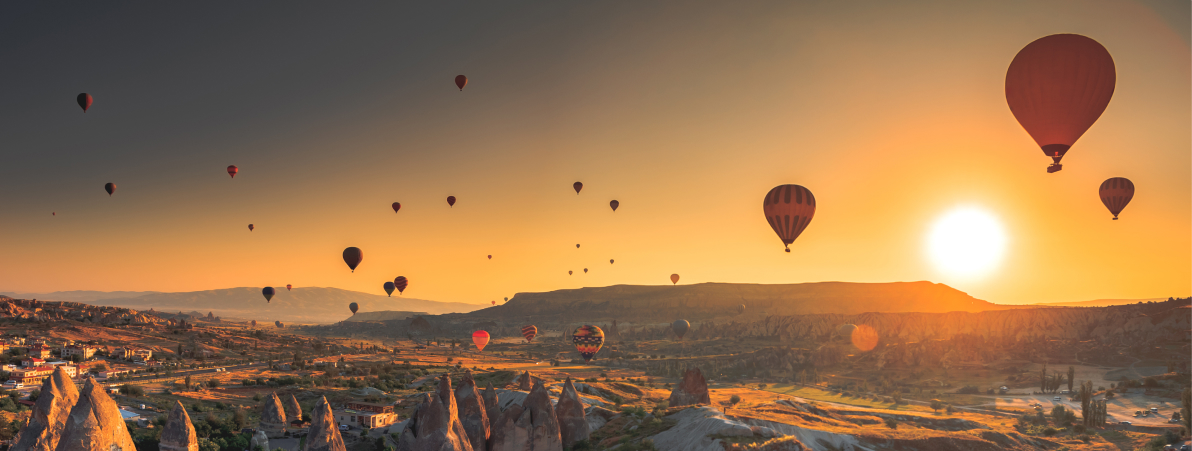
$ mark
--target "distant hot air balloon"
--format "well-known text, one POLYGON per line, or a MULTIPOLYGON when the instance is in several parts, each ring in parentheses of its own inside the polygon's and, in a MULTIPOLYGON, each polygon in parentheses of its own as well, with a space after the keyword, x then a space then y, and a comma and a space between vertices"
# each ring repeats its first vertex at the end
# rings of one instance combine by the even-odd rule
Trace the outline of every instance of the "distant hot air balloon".
POLYGON ((79 106, 86 112, 93 103, 93 99, 91 95, 87 93, 81 93, 77 96, 76 100, 79 106))
POLYGON ((275 321, 275 326, 279 328, 283 328, 284 326, 284 324, 279 321, 275 321))
POLYGON ((1099 194, 1102 202, 1114 216, 1113 220, 1117 220, 1119 214, 1127 205, 1131 200, 1135 191, 1135 187, 1131 181, 1122 177, 1114 177, 1104 181, 1099 188, 1099 194))
POLYGON ((690 327, 690 323, 685 320, 680 319, 672 322, 672 329, 679 338, 681 340, 684 336, 690 327))
POLYGON ((574 191, 575 190, 578 196, 583 187, 583 184, 578 181, 573 184, 574 191))
POLYGON ((490 302, 492 303, 491 304, 495 306, 496 302, 495 300, 490 302))
POLYGON ((586 273, 588 272, 588 268, 584 268, 583 270, 585 274, 586 273))
POLYGON ((580 244, 576 244, 576 247, 577 249, 580 248, 580 244))
POLYGON ((456 199, 455 196, 448 196, 447 198, 447 202, 449 205, 449 207, 454 207, 452 206, 456 203, 456 199))
POLYGON ((506 304, 509 300, 509 298, 507 297, 506 298, 505 296, 504 301, 506 304))
POLYGON ((568 273, 570 275, 574 274, 573 273, 573 271, 569 270, 568 273))
POLYGON ((492 255, 490 254, 486 257, 491 260, 492 259, 492 255))
POLYGON ((1035 40, 1019 51, 1010 64, 1006 75, 1005 92, 1008 105, 1017 120, 1053 162, 1046 172, 1052 173, 1062 169, 1060 161, 1077 139, 1090 128, 1105 110, 1113 95, 1116 83, 1116 70, 1112 56, 1099 42, 1085 36, 1074 34, 1055 34, 1035 40))
POLYGON ((255 327, 257 326, 257 322, 254 320, 252 320, 251 323, 252 327, 256 328, 255 327))
POLYGON ((611 200, 613 201, 610 201, 610 206, 614 212, 616 211, 619 206, 619 201, 615 200, 611 200))
POLYGON ((614 264, 615 260, 614 259, 610 259, 610 264, 614 264))
POLYGON ((395 213, 396 213, 400 210, 401 206, 402 205, 398 202, 393 202, 391 206, 395 213))
POLYGON ((110 196, 113 194, 116 189, 116 185, 110 182, 105 184, 105 190, 109 195, 110 196))
POLYGON ((227 167, 227 171, 231 178, 235 178, 234 177, 238 172, 238 167, 234 165, 230 165, 227 167))
POLYGON ((455 83, 456 85, 459 89, 461 91, 467 83, 468 81, 467 77, 463 75, 457 75, 457 77, 455 77, 455 83))
POLYGON ((532 342, 538 331, 536 326, 532 325, 527 325, 522 328, 521 332, 524 338, 526 339, 527 343, 532 342))
POLYGON ((673 274, 670 277, 670 281, 671 279, 672 283, 677 285, 677 283, 680 278, 681 277, 677 274, 673 274))
POLYGON ((399 276, 394 279, 394 284, 395 288, 399 291, 399 296, 404 290, 408 285, 408 279, 404 276, 399 276))
POLYGON ((56 216, 56 212, 52 212, 52 216, 56 216))
POLYGON ((845 341, 851 340, 852 333, 856 330, 857 326, 850 324, 843 324, 838 327, 838 333, 845 341))
POLYGON ((290 291, 292 289, 292 285, 290 284, 288 284, 286 285, 287 291, 290 291))
POLYGON ((352 271, 361 263, 363 256, 362 250, 356 247, 347 247, 342 254, 343 259, 352 271))
POLYGON ((250 232, 254 230, 255 227, 254 224, 250 224, 249 223, 248 228, 250 231, 250 232))
POLYGON ((809 224, 815 214, 816 202, 814 197, 808 189, 799 185, 788 184, 775 187, 768 192, 763 202, 763 210, 768 222, 786 246, 786 252, 790 252, 789 245, 795 241, 809 224))
POLYGON ((395 285, 393 282, 387 281, 383 284, 383 288, 387 293, 390 298, 392 293, 395 289, 395 285))
POLYGON ((489 333, 483 330, 478 330, 473 333, 472 336, 473 341, 479 351, 483 351, 484 347, 486 346, 490 339, 489 333))
POLYGON ((262 293, 268 303, 270 302, 272 297, 274 297, 275 293, 275 289, 272 287, 265 287, 262 289, 262 293))
POLYGON ((572 339, 576 348, 584 358, 585 362, 589 362, 599 350, 602 346, 604 341, 604 333, 599 327, 591 325, 584 325, 576 329, 573 335, 572 339))
POLYGON ((357 313, 359 307, 357 303, 353 302, 349 304, 349 308, 353 315, 357 313))
POLYGON ((747 307, 743 304, 740 304, 737 308, 737 310, 738 314, 742 314, 745 312, 746 308, 747 307))

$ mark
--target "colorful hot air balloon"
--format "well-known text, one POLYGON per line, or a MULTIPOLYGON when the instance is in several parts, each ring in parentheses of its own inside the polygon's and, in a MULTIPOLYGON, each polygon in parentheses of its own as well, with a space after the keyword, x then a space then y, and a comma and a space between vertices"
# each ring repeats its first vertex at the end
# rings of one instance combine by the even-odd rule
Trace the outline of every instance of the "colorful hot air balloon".
POLYGON ((401 206, 402 205, 398 202, 393 202, 391 206, 395 213, 396 213, 400 210, 401 206))
POLYGON ((489 333, 483 330, 478 330, 473 333, 472 336, 473 341, 479 351, 483 351, 484 347, 486 346, 490 339, 489 333))
POLYGON ((250 232, 254 230, 255 227, 254 224, 250 224, 249 223, 248 228, 250 231, 250 232))
POLYGON ((1114 216, 1113 220, 1117 220, 1119 214, 1127 205, 1131 200, 1135 191, 1135 187, 1131 181, 1122 177, 1114 177, 1104 181, 1100 186, 1099 191, 1099 195, 1102 202, 1114 216))
POLYGON ((809 190, 799 185, 788 184, 775 187, 768 192, 763 202, 763 210, 768 222, 786 246, 786 252, 790 252, 789 246, 798 238, 813 218, 816 206, 815 198, 809 190))
POLYGON ((586 273, 588 272, 588 268, 584 268, 583 270, 585 274, 586 273))
POLYGON ((352 271, 361 263, 363 256, 362 250, 356 247, 347 247, 342 254, 343 259, 352 271))
POLYGON ((572 339, 575 346, 585 360, 585 362, 589 362, 600 349, 604 341, 604 333, 599 327, 591 325, 583 325, 574 332, 572 339))
POLYGON ((574 191, 575 190, 578 196, 583 187, 583 184, 578 181, 573 184, 574 191))
POLYGON ((385 292, 386 291, 388 296, 391 297, 392 292, 395 290, 395 285, 393 282, 387 281, 383 284, 383 288, 385 292))
POLYGON ((670 281, 671 279, 672 283, 677 285, 677 283, 680 278, 681 277, 677 274, 673 274, 670 277, 670 281))
POLYGON ((740 304, 737 308, 737 310, 738 314, 742 314, 745 312, 746 308, 747 307, 743 304, 740 304))
POLYGON ((359 307, 357 303, 353 302, 349 304, 349 308, 353 315, 357 313, 359 307))
POLYGON ((522 328, 521 332, 524 338, 526 339, 527 343, 532 342, 538 331, 536 326, 532 325, 527 325, 522 328))
POLYGON ((457 77, 455 77, 455 83, 456 85, 459 89, 461 91, 467 83, 468 81, 467 77, 463 75, 457 75, 457 77))
POLYGON ((77 96, 76 100, 79 106, 86 112, 93 103, 93 99, 91 95, 87 93, 81 93, 77 96))
POLYGON ((275 293, 275 289, 272 287, 265 287, 262 289, 262 293, 268 303, 270 302, 272 297, 274 297, 275 293))
POLYGON ((611 209, 615 212, 619 206, 619 202, 616 200, 612 200, 611 202, 610 200, 610 205, 611 209))
POLYGON ((495 306, 496 302, 495 300, 490 302, 492 303, 491 304, 495 306))
POLYGON ((1017 120, 1053 162, 1046 172, 1052 173, 1062 169, 1061 159, 1078 138, 1087 131, 1105 110, 1113 95, 1116 83, 1116 70, 1112 56, 1099 42, 1085 36, 1073 34, 1056 34, 1037 39, 1021 49, 1010 64, 1006 74, 1005 91, 1008 106, 1017 120))
POLYGON ((408 285, 408 279, 404 276, 399 276, 394 279, 394 284, 395 288, 399 291, 399 296, 404 290, 408 285))
POLYGON ((106 183, 104 187, 106 192, 111 196, 114 192, 116 189, 116 185, 113 183, 108 182, 110 183, 106 183))
POLYGON ((447 198, 447 202, 449 205, 449 207, 454 207, 452 206, 456 203, 456 199, 455 196, 448 196, 447 198))
POLYGON ((231 178, 235 178, 234 177, 238 172, 238 167, 234 165, 230 165, 227 167, 227 171, 231 178))
POLYGON ((672 329, 679 338, 681 340, 689 329, 691 324, 688 321, 680 319, 673 322, 672 325, 672 329))

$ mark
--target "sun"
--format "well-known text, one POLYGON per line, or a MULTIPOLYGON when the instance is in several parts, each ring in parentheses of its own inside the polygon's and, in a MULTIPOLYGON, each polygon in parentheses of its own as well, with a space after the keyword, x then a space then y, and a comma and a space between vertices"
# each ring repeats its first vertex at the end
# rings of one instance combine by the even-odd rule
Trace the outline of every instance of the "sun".
POLYGON ((928 235, 927 242, 928 254, 938 270, 949 275, 968 278, 976 278, 986 275, 998 267, 1004 254, 1007 238, 1001 225, 996 217, 984 210, 974 207, 959 207, 948 212, 936 220, 928 235))

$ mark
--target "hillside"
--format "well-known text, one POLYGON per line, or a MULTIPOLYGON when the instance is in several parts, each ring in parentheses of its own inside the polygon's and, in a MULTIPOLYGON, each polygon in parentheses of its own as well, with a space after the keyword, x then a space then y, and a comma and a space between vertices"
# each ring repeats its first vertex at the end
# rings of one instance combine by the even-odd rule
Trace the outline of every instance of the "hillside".
POLYGON ((359 322, 378 321, 403 320, 415 316, 423 316, 429 314, 426 312, 400 311, 370 311, 368 312, 361 311, 342 321, 347 322, 359 322))
POLYGON ((1066 307, 1099 307, 1130 304, 1154 302, 1163 302, 1169 300, 1166 298, 1148 298, 1144 299, 1099 299, 1086 301, 1051 303, 1045 303, 1031 304, 1034 306, 1066 307))

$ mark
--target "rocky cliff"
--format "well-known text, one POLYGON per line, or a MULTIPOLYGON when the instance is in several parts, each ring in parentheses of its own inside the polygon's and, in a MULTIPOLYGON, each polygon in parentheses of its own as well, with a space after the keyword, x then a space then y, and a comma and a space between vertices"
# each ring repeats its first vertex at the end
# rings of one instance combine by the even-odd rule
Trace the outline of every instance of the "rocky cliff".
POLYGON ((487 441, 490 435, 490 421, 487 415, 485 403, 476 387, 472 375, 469 370, 463 377, 460 386, 455 393, 455 398, 459 419, 468 436, 469 441, 474 451, 485 451, 487 441))
POLYGON ((32 412, 28 423, 20 433, 11 449, 13 451, 52 451, 57 447, 60 437, 72 408, 78 400, 79 392, 63 368, 59 367, 53 374, 43 382, 40 394, 32 412))
POLYGON ((56 451, 135 451, 135 445, 116 404, 93 378, 88 378, 77 402, 70 412, 57 447, 56 451))
POLYGON ((302 451, 346 451, 346 446, 334 419, 332 411, 325 397, 321 397, 311 413, 311 425, 302 451))

